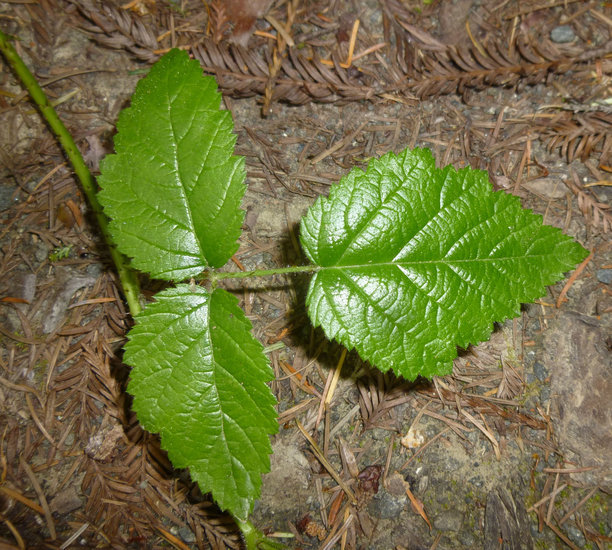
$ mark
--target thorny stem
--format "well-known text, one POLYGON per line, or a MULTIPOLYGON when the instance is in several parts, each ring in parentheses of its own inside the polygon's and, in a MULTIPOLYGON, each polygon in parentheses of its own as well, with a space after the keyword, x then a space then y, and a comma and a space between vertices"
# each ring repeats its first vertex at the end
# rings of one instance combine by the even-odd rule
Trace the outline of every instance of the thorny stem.
MULTIPOLYGON (((0 50, 39 109, 41 114, 58 139, 74 169, 90 207, 95 216, 104 239, 108 246, 120 280, 132 317, 142 310, 139 300, 140 289, 136 274, 128 265, 128 259, 115 248, 108 226, 108 220, 97 198, 95 181, 71 135, 48 100, 44 92, 11 43, 8 36, 0 30, 0 50)), ((283 549, 282 545, 267 538, 248 521, 244 522, 235 518, 243 534, 248 550, 272 550, 283 549)), ((296 272, 315 271, 316 267, 298 267, 246 272, 236 273, 209 273, 209 278, 214 282, 219 279, 230 278, 239 278, 296 272)))
POLYGON ((0 31, 0 50, 39 109, 43 117, 58 139, 74 169, 90 207, 95 216, 102 235, 107 244, 132 316, 140 312, 141 308, 139 300, 140 289, 136 274, 129 266, 127 258, 118 251, 113 244, 113 240, 108 228, 108 220, 97 199, 95 181, 71 135, 48 100, 44 92, 11 43, 7 35, 0 31))

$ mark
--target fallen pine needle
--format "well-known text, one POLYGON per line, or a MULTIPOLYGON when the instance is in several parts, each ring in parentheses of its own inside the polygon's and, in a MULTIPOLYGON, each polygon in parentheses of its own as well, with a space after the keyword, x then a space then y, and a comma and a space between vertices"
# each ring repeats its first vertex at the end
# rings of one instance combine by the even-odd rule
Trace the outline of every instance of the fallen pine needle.
POLYGON ((66 309, 71 309, 82 306, 87 305, 103 303, 117 302, 117 298, 113 297, 103 297, 101 298, 97 298, 89 299, 77 302, 68 306, 66 309))
POLYGON ((482 46, 475 38, 472 33, 470 27, 469 22, 470 21, 466 20, 465 25, 466 30, 469 37, 472 43, 477 49, 484 57, 488 57, 486 52, 482 46))
POLYGON ((342 351, 341 356, 336 367, 333 378, 330 385, 326 396, 325 397, 324 401, 326 404, 330 404, 333 398, 335 391, 340 375, 347 353, 347 349, 345 347, 342 351))
POLYGON ((44 515, 44 511, 42 507, 35 502, 28 498, 22 495, 18 492, 8 487, 4 486, 0 486, 0 491, 9 497, 20 502, 26 506, 30 508, 41 515, 44 515))
MULTIPOLYGON (((25 472, 31 483, 33 488, 37 495, 40 502, 41 507, 43 511, 43 515, 46 521, 51 540, 57 540, 57 535, 52 514, 49 507, 46 497, 41 486, 35 476, 34 473, 28 463, 20 456, 20 466, 25 472)), ((26 398, 29 396, 26 393, 26 398)))
POLYGON ((158 526, 157 528, 163 538, 167 540, 171 545, 180 550, 188 550, 191 548, 185 544, 179 539, 173 535, 169 532, 158 526))
POLYGON ((548 501, 555 496, 560 492, 568 486, 565 483, 560 486, 554 491, 548 494, 539 500, 537 502, 527 509, 527 512, 535 511, 540 506, 548 501))
POLYGON ((565 300, 565 297, 570 288, 582 272, 586 266, 591 260, 594 254, 594 251, 591 251, 587 257, 583 261, 576 269, 572 275, 570 276, 558 297, 556 303, 556 307, 560 308, 562 304, 565 300))
POLYGON ((18 548, 21 550, 25 550, 26 548, 24 541, 18 531, 15 527, 8 519, 4 519, 4 523, 9 529, 18 543, 18 547, 12 546, 7 545, 7 548, 18 548))
POLYGON ((321 450, 310 434, 306 430, 300 422, 296 418, 296 424, 298 428, 310 444, 313 452, 317 458, 332 477, 344 491, 352 503, 356 502, 355 496, 344 480, 339 475, 331 464, 326 458, 321 450))
POLYGON ((272 15, 267 15, 265 18, 274 28, 283 39, 289 47, 294 47, 295 43, 288 31, 283 25, 283 24, 276 19, 272 15))
POLYGON ((429 527, 430 531, 432 530, 432 526, 425 512, 422 502, 414 496, 414 495, 407 484, 405 488, 406 493, 410 500, 414 511, 418 513, 425 521, 429 527))

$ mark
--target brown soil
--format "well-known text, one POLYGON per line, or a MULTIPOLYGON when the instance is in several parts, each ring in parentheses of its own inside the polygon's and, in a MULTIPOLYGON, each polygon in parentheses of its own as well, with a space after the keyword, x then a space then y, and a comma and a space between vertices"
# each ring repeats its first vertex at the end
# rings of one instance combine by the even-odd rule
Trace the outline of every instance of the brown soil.
MULTIPOLYGON (((510 193, 593 252, 581 271, 555 286, 535 304, 525 306, 521 316, 498 327, 489 342, 461 353, 452 376, 408 383, 374 371, 349 352, 333 395, 327 392, 343 350, 309 325, 303 305, 306 280, 277 278, 236 290, 263 345, 282 344, 269 355, 277 377, 271 386, 279 402, 280 433, 273 439, 272 472, 264 477, 263 492, 253 514, 254 523, 293 548, 609 548, 612 541, 612 419, 610 375, 612 261, 609 242, 611 177, 612 15, 609 4, 592 1, 385 0, 253 3, 253 18, 239 17, 241 2, 107 2, 46 0, 0 3, 0 29, 18 37, 17 48, 54 103, 94 172, 111 147, 115 122, 140 77, 160 53, 173 46, 186 47, 219 82, 238 134, 237 152, 247 158, 246 228, 232 270, 288 265, 302 261, 296 237, 301 214, 349 169, 385 152, 416 146, 430 147, 441 164, 469 165, 488 171, 495 187, 510 193), (296 421, 309 433, 331 465, 324 468, 296 421), (357 496, 353 502, 329 473, 332 467, 357 496)), ((155 436, 141 430, 124 389, 129 372, 121 362, 121 348, 131 322, 107 256, 73 174, 55 140, 5 64, 0 65, 0 490, 0 548, 241 548, 235 525, 190 480, 186 472, 173 471, 155 436)))

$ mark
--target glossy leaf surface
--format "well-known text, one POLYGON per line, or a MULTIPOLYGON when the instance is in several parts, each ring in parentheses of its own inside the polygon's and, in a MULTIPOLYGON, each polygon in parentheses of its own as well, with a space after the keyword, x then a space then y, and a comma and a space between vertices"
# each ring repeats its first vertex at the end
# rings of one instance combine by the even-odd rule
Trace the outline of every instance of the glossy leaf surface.
POLYGON ((546 285, 553 284, 586 256, 586 250, 554 227, 543 225, 542 217, 522 208, 518 199, 503 192, 493 192, 485 172, 468 168, 457 171, 451 166, 438 170, 429 149, 414 149, 372 160, 366 171, 354 169, 330 190, 329 198, 319 198, 301 221, 301 242, 310 261, 323 268, 312 277, 307 297, 308 312, 313 323, 322 327, 328 337, 335 339, 383 371, 392 370, 410 380, 420 375, 428 377, 450 373, 457 349, 486 340, 492 331, 493 323, 517 315, 522 302, 529 302, 543 295, 546 285))
POLYGON ((274 377, 261 345, 250 333, 251 325, 238 305, 235 297, 223 290, 217 289, 211 294, 201 287, 180 286, 157 293, 156 298, 138 317, 126 343, 124 361, 133 367, 128 391, 135 396, 133 406, 142 425, 149 431, 160 433, 162 445, 176 468, 189 468, 191 476, 204 492, 210 492, 221 508, 229 511, 239 520, 246 520, 260 491, 262 473, 269 471, 270 435, 277 431, 275 400, 266 383, 274 377))
POLYGON ((196 276, 209 266, 218 267, 223 266, 237 249, 244 213, 239 207, 245 188, 244 158, 233 156, 235 141, 231 113, 219 110, 221 98, 213 77, 203 77, 198 61, 190 60, 186 52, 172 49, 152 67, 147 77, 140 81, 132 98, 131 106, 120 113, 115 144, 116 154, 107 156, 101 164, 101 175, 98 180, 102 188, 99 198, 111 220, 110 229, 119 249, 133 260, 134 267, 150 273, 155 278, 178 281, 196 276))

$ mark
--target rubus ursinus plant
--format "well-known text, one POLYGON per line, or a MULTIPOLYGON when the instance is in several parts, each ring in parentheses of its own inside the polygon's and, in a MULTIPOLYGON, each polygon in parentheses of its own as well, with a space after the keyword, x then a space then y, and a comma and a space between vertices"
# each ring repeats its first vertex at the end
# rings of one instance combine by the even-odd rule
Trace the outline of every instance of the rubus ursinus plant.
POLYGON ((245 190, 244 159, 233 155, 235 140, 230 112, 219 110, 221 98, 213 77, 203 77, 199 63, 176 49, 162 58, 138 85, 130 107, 120 114, 114 154, 105 158, 101 166, 99 198, 111 220, 110 231, 121 252, 132 258, 132 265, 156 278, 171 281, 202 278, 210 282, 209 290, 192 282, 164 290, 138 315, 125 348, 124 361, 133 368, 128 388, 141 424, 158 434, 175 467, 188 467, 194 480, 238 520, 246 520, 259 493, 262 473, 269 469, 270 437, 277 429, 275 400, 266 383, 273 377, 267 359, 235 297, 218 286, 223 278, 312 271, 306 302, 310 318, 315 325, 382 371, 391 370, 407 379, 449 374, 459 345, 464 348, 489 338, 493 323, 518 314, 520 303, 534 300, 585 256, 585 249, 554 227, 543 225, 542 217, 522 208, 518 199, 503 192, 493 192, 485 172, 471 169, 436 168, 433 156, 427 149, 407 150, 371 161, 366 171, 354 169, 324 197, 318 199, 301 221, 300 240, 311 265, 237 274, 218 271, 237 249, 244 213, 239 207, 245 190))
POLYGON ((131 258, 133 267, 153 277, 178 284, 161 292, 136 317, 125 347, 124 362, 132 367, 128 390, 134 397, 133 406, 143 427, 158 434, 175 467, 189 468, 192 478, 238 521, 249 548, 267 544, 247 520, 260 490, 262 474, 269 470, 270 435, 278 431, 274 397, 267 385, 273 375, 262 346, 251 334, 251 325, 232 294, 220 288, 223 279, 312 272, 305 305, 313 324, 383 372, 390 370, 408 379, 449 374, 458 349, 488 339, 494 323, 519 314, 520 303, 535 300, 586 256, 585 249, 554 227, 543 225, 542 217, 522 208, 517 198, 492 189, 485 171, 437 167, 429 149, 407 150, 372 160, 365 171, 355 168, 330 190, 328 198, 320 197, 301 220, 300 240, 310 265, 237 273, 220 271, 237 249, 245 212, 240 207, 245 188, 244 158, 233 155, 235 140, 230 112, 221 111, 215 78, 203 76, 199 64, 182 51, 172 50, 158 61, 137 87, 130 106, 120 114, 114 153, 101 162, 99 200, 110 219, 109 230, 118 249, 131 258))

